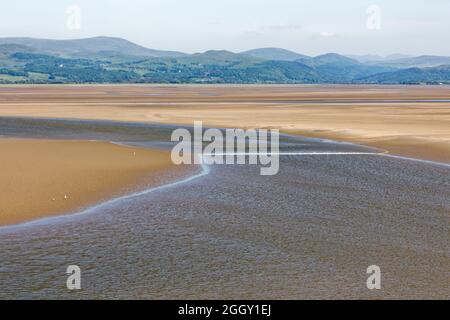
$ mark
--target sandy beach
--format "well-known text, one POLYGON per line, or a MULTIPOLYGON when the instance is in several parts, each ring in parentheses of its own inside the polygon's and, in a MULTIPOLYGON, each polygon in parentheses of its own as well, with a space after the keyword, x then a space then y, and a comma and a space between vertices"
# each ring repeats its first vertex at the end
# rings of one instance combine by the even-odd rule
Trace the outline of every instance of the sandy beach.
POLYGON ((203 121, 204 125, 220 127, 265 128, 277 128, 288 133, 353 142, 384 149, 399 155, 450 163, 450 88, 446 86, 191 86, 149 86, 143 85, 113 86, 0 86, 0 116, 6 116, 108 120, 192 125, 194 121, 203 121))
POLYGON ((0 161, 1 165, 0 182, 2 189, 0 193, 0 225, 9 225, 44 217, 70 212, 137 188, 158 183, 156 177, 164 171, 169 170, 172 166, 169 152, 116 145, 108 142, 89 141, 39 140, 7 138, 0 138, 0 161))

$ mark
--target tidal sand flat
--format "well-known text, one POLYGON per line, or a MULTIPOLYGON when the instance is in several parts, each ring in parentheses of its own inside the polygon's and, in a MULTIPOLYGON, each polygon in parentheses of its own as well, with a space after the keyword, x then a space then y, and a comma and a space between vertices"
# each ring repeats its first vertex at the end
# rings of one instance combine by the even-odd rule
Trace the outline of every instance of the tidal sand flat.
POLYGON ((118 145, 104 141, 46 140, 20 139, 14 138, 0 138, 0 184, 2 188, 0 195, 0 225, 9 225, 39 218, 71 212, 109 198, 146 186, 158 183, 156 177, 173 168, 169 152, 135 147, 118 145))
MULTIPOLYGON (((45 299, 187 299, 342 299, 449 298, 448 274, 450 262, 450 166, 388 157, 377 153, 360 155, 310 155, 315 152, 329 152, 370 151, 365 148, 344 143, 281 135, 280 152, 292 154, 280 157, 280 172, 274 176, 261 176, 257 165, 212 165, 202 177, 176 181, 122 200, 89 208, 88 212, 0 229, 0 298, 45 299), (82 291, 68 291, 65 285, 67 265, 77 264, 82 269, 82 291), (367 290, 367 266, 375 264, 380 266, 382 274, 382 290, 367 290)), ((149 147, 158 146, 170 148, 170 134, 174 127, 163 125, 102 121, 15 119, 0 118, 0 135, 57 139, 92 139, 118 142, 149 147)))
MULTIPOLYGON (((396 158, 362 146, 281 134, 280 147, 280 172, 273 177, 260 176, 258 167, 246 165, 211 165, 194 179, 174 179, 175 183, 164 183, 165 171, 151 177, 163 186, 91 208, 78 214, 0 229, 0 298, 137 299, 180 298, 259 299, 363 298, 367 299, 430 298, 449 299, 448 273, 450 262, 450 165, 396 158), (76 263, 82 270, 82 291, 74 292, 66 290, 66 267, 76 263), (382 269, 382 290, 367 290, 367 267, 376 264, 382 269), (364 152, 363 155, 326 155, 330 153, 364 152)), ((448 114, 445 89, 360 87, 256 86, 233 87, 151 86, 39 86, 31 88, 2 87, 0 108, 5 117, 0 117, 0 135, 11 137, 70 140, 98 140, 149 148, 171 149, 170 135, 174 128, 200 120, 213 126, 280 126, 283 130, 313 128, 324 118, 323 126, 356 128, 365 125, 372 134, 390 129, 396 136, 419 134, 426 139, 445 139, 448 114), (423 105, 418 110, 412 107, 420 97, 423 105), (362 94, 371 95, 372 110, 362 94), (416 118, 409 128, 408 119, 416 118), (314 117, 311 110, 321 110, 314 117)), ((312 130, 310 135, 326 133, 312 130)))
POLYGON ((14 86, 0 87, 0 116, 90 119, 192 125, 194 120, 201 120, 205 125, 219 127, 268 128, 278 128, 288 133, 353 142, 377 147, 398 155, 450 163, 450 88, 446 86, 394 86, 342 85, 315 86, 309 85, 283 85, 213 86, 103 85, 99 86, 14 86))

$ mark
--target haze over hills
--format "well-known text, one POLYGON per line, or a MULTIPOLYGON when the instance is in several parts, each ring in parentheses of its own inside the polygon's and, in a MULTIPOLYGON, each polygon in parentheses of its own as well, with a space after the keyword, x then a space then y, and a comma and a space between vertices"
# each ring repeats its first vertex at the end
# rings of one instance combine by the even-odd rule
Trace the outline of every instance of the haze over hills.
MULTIPOLYGON (((403 58, 399 59, 387 60, 377 63, 379 64, 401 68, 420 67, 418 68, 429 67, 434 67, 447 64, 450 64, 450 57, 444 56, 437 56, 423 55, 425 56, 411 57, 403 58)), ((374 64, 376 63, 371 63, 374 64)))
POLYGON ((238 53, 222 50, 212 50, 201 53, 189 54, 180 52, 149 49, 120 38, 102 37, 72 40, 56 40, 25 38, 0 38, 0 83, 415 83, 450 83, 450 57, 434 56, 411 57, 398 54, 384 57, 372 55, 360 56, 346 56, 334 53, 329 53, 313 57, 280 48, 261 48, 238 53))
POLYGON ((373 63, 380 62, 394 60, 410 58, 413 58, 413 56, 404 54, 393 54, 385 56, 374 55, 372 54, 369 54, 365 55, 345 55, 348 57, 356 60, 362 63, 366 63, 375 62, 373 63))

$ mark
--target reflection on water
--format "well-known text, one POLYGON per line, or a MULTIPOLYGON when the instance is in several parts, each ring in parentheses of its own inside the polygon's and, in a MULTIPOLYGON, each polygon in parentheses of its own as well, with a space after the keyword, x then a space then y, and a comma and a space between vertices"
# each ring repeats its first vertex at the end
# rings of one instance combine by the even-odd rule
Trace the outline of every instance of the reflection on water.
MULTIPOLYGON (((259 176, 259 167, 242 165, 213 166, 210 173, 200 178, 101 207, 91 213, 50 223, 0 231, 0 298, 303 298, 450 298, 448 271, 450 264, 450 168, 380 156, 281 156, 280 173, 275 176, 259 176), (77 263, 82 269, 82 291, 70 292, 65 288, 66 266, 77 263), (374 263, 382 269, 382 291, 369 291, 366 287, 366 268, 374 263)), ((104 122, 11 120, 0 119, 0 135, 64 138, 103 139, 168 148, 171 128, 166 126, 130 125, 104 122)), ((321 142, 317 140, 283 137, 281 151, 339 151, 361 150, 358 146, 321 142)))

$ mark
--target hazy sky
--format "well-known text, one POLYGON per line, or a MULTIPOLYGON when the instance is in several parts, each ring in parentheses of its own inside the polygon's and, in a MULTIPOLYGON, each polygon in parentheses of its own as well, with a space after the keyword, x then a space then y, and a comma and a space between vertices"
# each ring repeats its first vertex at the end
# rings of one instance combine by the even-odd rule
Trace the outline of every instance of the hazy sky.
POLYGON ((71 1, 61 0, 0 0, 0 37, 11 37, 22 36, 60 39, 89 37, 98 35, 122 37, 150 48, 198 52, 210 49, 223 49, 238 51, 261 47, 280 47, 311 55, 329 52, 348 54, 386 54, 397 53, 450 55, 450 0, 298 0, 75 0, 71 1), (75 5, 81 9, 80 20, 80 29, 68 28, 67 21, 71 17, 67 12, 67 7, 75 5))

